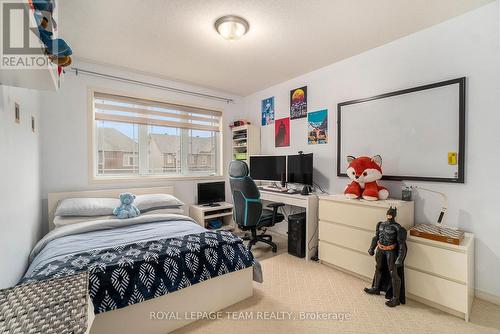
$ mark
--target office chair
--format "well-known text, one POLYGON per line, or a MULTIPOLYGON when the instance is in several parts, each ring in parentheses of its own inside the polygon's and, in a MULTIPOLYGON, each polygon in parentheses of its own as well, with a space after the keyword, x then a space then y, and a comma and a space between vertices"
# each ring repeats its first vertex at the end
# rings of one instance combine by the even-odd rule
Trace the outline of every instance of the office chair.
POLYGON ((272 240, 272 235, 265 234, 267 226, 268 228, 284 220, 284 215, 278 212, 279 207, 286 205, 282 203, 270 203, 267 207, 273 210, 263 209, 259 191, 253 180, 249 176, 249 170, 247 164, 242 161, 231 161, 229 168, 230 184, 234 205, 234 219, 240 229, 244 231, 251 231, 251 236, 243 239, 249 240, 248 249, 251 250, 252 246, 259 242, 263 242, 271 246, 273 252, 277 252, 277 246, 272 240), (262 230, 262 234, 257 234, 257 230, 262 230))

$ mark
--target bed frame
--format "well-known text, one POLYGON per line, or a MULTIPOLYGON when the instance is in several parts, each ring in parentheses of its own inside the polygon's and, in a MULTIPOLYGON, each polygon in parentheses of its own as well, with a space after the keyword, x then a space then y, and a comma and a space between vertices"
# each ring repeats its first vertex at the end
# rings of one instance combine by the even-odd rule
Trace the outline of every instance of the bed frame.
MULTIPOLYGON (((253 272, 252 267, 219 276, 166 295, 120 309, 95 315, 90 334, 119 333, 164 334, 184 326, 199 319, 200 311, 202 316, 210 312, 216 312, 231 305, 250 297, 253 295, 253 272)), ((165 187, 116 189, 50 193, 48 195, 49 231, 54 228, 53 222, 55 210, 59 201, 66 198, 83 198, 118 197, 119 193, 130 192, 137 195, 162 193, 169 194, 174 194, 174 186, 165 187)))

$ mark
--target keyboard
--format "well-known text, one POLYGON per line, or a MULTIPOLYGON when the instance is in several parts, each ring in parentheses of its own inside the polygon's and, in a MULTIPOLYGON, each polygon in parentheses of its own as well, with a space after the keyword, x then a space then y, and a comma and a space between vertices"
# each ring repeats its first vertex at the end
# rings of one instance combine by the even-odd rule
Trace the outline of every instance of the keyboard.
POLYGON ((259 187, 259 190, 267 191, 271 192, 282 193, 287 193, 287 189, 283 189, 272 187, 259 187))

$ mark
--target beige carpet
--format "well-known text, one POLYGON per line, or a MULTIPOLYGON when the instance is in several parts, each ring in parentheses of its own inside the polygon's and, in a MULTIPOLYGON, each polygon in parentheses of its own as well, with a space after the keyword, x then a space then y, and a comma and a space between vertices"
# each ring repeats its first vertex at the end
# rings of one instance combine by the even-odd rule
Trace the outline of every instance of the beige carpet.
POLYGON ((500 307, 478 299, 475 300, 472 312, 471 320, 468 324, 463 320, 411 300, 405 305, 392 309, 384 306, 384 296, 368 296, 361 291, 367 283, 342 272, 311 261, 307 262, 285 253, 261 260, 264 276, 264 284, 254 283, 254 296, 222 311, 224 312, 252 312, 247 314, 253 316, 254 320, 231 320, 226 318, 215 320, 200 320, 175 332, 179 333, 234 333, 241 334, 248 333, 257 334, 277 333, 281 334, 318 333, 449 333, 457 334, 466 333, 500 333, 500 307), (323 312, 332 319, 340 312, 350 313, 350 320, 257 320, 258 312, 277 312, 292 312, 292 317, 300 318, 300 312, 323 312))
MULTIPOLYGON (((287 236, 286 236, 268 231, 266 234, 272 235, 273 239, 272 241, 276 243, 277 247, 277 252, 273 253, 270 246, 264 243, 259 242, 252 247, 252 252, 255 258, 261 261, 287 252, 287 248, 288 244, 287 240, 287 236)), ((249 242, 245 241, 245 245, 249 242)))

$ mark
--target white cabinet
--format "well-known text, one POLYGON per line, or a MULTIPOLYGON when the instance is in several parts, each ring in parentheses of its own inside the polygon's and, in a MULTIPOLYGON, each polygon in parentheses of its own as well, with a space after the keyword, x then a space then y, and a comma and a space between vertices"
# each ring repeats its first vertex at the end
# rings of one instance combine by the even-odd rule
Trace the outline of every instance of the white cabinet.
POLYGON ((459 246, 412 236, 408 236, 408 253, 405 263, 405 273, 407 294, 412 298, 463 318, 468 322, 474 297, 474 234, 467 233, 459 246))
POLYGON ((215 206, 195 205, 191 205, 189 209, 189 213, 190 217, 194 219, 200 226, 207 228, 209 227, 208 225, 211 220, 219 220, 222 222, 222 226, 216 230, 227 230, 231 231, 234 230, 233 215, 233 204, 222 202, 215 206))
MULTIPOLYGON (((344 195, 320 196, 319 205, 319 257, 321 262, 355 275, 368 281, 372 280, 375 264, 374 258, 368 255, 367 251, 375 232, 376 224, 386 219, 386 211, 391 206, 396 206, 398 210, 397 221, 408 230, 413 226, 414 208, 414 203, 397 200, 371 201, 345 199, 344 195)), ((407 247, 408 251, 405 263, 405 275, 406 291, 408 297, 463 318, 468 321, 474 296, 474 236, 468 232, 459 246, 412 236, 408 233, 407 247)))
POLYGON ((409 230, 413 225, 414 203, 391 199, 380 201, 372 201, 348 199, 341 195, 332 195, 328 196, 321 196, 319 202, 319 257, 322 263, 326 263, 371 281, 375 265, 374 259, 367 252, 374 235, 377 223, 386 220, 386 213, 390 206, 396 206, 398 210, 397 222, 409 230))

